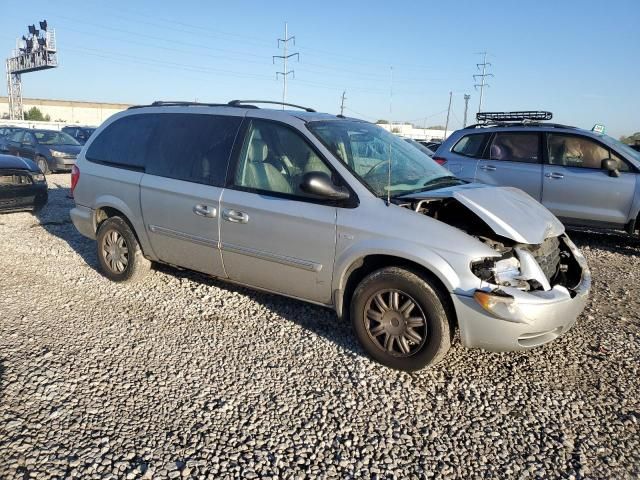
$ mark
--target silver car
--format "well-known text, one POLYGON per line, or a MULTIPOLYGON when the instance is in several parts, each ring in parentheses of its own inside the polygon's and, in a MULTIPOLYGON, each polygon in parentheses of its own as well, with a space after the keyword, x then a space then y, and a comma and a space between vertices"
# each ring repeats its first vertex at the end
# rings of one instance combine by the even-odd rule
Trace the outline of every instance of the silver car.
POLYGON ((463 345, 497 351, 528 349, 549 342, 568 331, 584 308, 590 286, 590 273, 584 258, 564 232, 564 227, 548 210, 520 190, 463 182, 400 138, 368 122, 313 112, 256 108, 256 102, 235 101, 223 105, 158 102, 114 115, 98 129, 82 150, 72 174, 72 190, 76 206, 71 211, 72 222, 82 234, 97 241, 97 255, 102 273, 114 281, 134 280, 147 272, 151 261, 175 265, 248 286, 333 308, 340 317, 349 318, 364 349, 376 360, 396 369, 415 370, 442 359, 459 327, 463 345))
POLYGON ((513 186, 523 190, 546 207, 568 226, 623 229, 632 235, 640 226, 640 152, 602 133, 549 123, 516 122, 488 123, 476 125, 454 132, 437 151, 435 159, 457 176, 468 181, 500 186, 513 186))

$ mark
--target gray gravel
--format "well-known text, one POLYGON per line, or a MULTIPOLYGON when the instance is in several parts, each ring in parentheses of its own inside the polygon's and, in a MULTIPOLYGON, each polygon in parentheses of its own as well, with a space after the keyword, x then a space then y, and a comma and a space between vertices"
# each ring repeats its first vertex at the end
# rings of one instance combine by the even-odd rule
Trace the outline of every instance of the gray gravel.
POLYGON ((587 256, 595 277, 590 305, 570 333, 550 345, 529 352, 496 354, 462 349, 458 340, 442 364, 416 374, 397 373, 367 359, 349 329, 329 310, 228 285, 197 274, 159 266, 141 283, 133 286, 113 284, 96 272, 95 244, 78 234, 69 220, 68 175, 50 175, 51 203, 38 218, 26 213, 0 216, 0 478, 345 478, 632 478, 640 476, 640 316, 640 241, 616 234, 576 233, 571 235, 587 256))

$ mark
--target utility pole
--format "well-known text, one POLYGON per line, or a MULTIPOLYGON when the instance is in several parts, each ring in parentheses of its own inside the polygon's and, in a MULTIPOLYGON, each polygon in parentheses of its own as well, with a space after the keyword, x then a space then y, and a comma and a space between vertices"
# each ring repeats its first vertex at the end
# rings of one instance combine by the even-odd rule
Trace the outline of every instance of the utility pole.
POLYGON ((390 69, 390 117, 392 114, 393 92, 393 66, 391 66, 390 69))
POLYGON ((486 77, 493 77, 494 75, 486 72, 487 67, 491 66, 491 63, 487 63, 487 53, 485 50, 484 52, 480 52, 477 54, 483 55, 483 62, 476 64, 478 70, 479 70, 483 73, 473 75, 474 81, 477 81, 477 77, 481 79, 479 84, 475 84, 474 87, 480 91, 479 100, 479 104, 478 113, 482 111, 483 97, 484 88, 490 86, 486 82, 486 77))
POLYGON ((283 55, 273 56, 272 58, 274 65, 276 58, 283 60, 283 72, 276 72, 276 80, 279 74, 283 76, 283 93, 282 100, 283 104, 281 108, 285 109, 284 103, 286 102, 287 88, 287 78, 289 74, 292 74, 294 79, 295 77, 294 70, 287 70, 287 62, 289 58, 296 56, 299 62, 299 53, 292 53, 288 54, 288 45, 289 41, 293 41, 293 45, 295 45, 295 36, 288 37, 288 25, 285 21, 285 32, 284 39, 278 38, 278 48, 280 48, 280 44, 282 41, 283 49, 283 55))
POLYGON ((445 127, 444 137, 443 140, 446 140, 448 127, 449 123, 451 107, 452 99, 452 91, 450 91, 449 94, 449 101, 447 115, 445 127))
POLYGON ((345 94, 346 94, 346 90, 345 92, 344 90, 341 98, 340 115, 343 116, 344 107, 344 103, 346 99, 345 94))
POLYGON ((468 105, 469 100, 471 97, 470 95, 466 94, 464 94, 465 107, 464 114, 463 128, 466 127, 467 123, 468 105))

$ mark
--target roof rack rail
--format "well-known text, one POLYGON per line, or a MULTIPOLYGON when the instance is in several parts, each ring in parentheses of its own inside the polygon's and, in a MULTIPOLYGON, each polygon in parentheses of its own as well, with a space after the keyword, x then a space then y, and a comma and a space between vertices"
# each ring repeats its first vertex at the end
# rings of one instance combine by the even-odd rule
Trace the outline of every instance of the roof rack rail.
MULTIPOLYGON (((197 106, 220 107, 234 107, 240 105, 231 105, 227 103, 205 103, 190 101, 155 101, 148 105, 135 105, 128 108, 129 109, 133 109, 149 107, 172 106, 197 106)), ((259 108, 254 106, 250 105, 243 105, 242 108, 259 108)))
MULTIPOLYGON (((247 104, 259 103, 260 104, 271 104, 287 106, 297 108, 304 110, 308 112, 315 112, 317 111, 311 108, 289 103, 277 101, 259 100, 233 100, 228 103, 229 106, 241 106, 250 108, 253 107, 247 104)), ((252 106, 256 108, 258 107, 252 106)))
POLYGON ((553 114, 548 111, 514 111, 510 112, 479 112, 475 115, 478 122, 511 122, 542 121, 550 120, 553 118, 553 114))
POLYGON ((578 127, 555 123, 531 121, 515 121, 513 122, 492 122, 473 124, 463 128, 467 130, 479 128, 500 127, 506 128, 507 127, 546 127, 551 128, 574 129, 578 127))

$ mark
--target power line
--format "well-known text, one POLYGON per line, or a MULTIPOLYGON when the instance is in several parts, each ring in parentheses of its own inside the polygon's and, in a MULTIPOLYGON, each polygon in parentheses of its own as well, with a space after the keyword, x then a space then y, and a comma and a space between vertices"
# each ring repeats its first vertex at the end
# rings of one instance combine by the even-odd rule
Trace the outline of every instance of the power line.
POLYGON ((483 98, 484 88, 491 86, 486 83, 486 77, 494 77, 493 73, 487 73, 486 71, 487 67, 492 66, 491 63, 487 62, 487 52, 485 51, 477 54, 483 55, 483 62, 476 64, 478 70, 479 70, 483 73, 473 75, 474 81, 477 81, 477 77, 481 79, 479 84, 475 84, 474 87, 480 91, 479 100, 479 105, 478 112, 482 111, 483 98))
POLYGON ((296 56, 299 61, 299 53, 287 53, 287 49, 289 41, 293 41, 293 45, 295 45, 295 36, 288 37, 288 25, 285 21, 285 34, 283 39, 278 38, 278 48, 280 47, 280 43, 282 42, 283 48, 283 55, 272 56, 273 63, 275 64, 275 59, 278 58, 283 60, 283 71, 279 72, 276 72, 276 79, 278 75, 282 75, 283 83, 282 107, 284 111, 287 91, 287 78, 289 74, 292 74, 293 78, 295 78, 295 74, 294 70, 287 70, 287 62, 289 58, 296 56))

